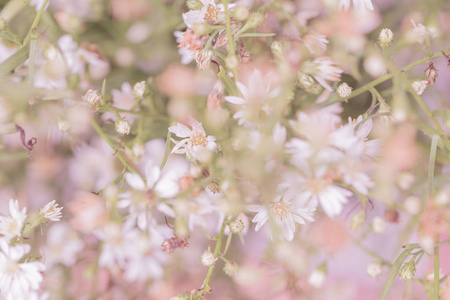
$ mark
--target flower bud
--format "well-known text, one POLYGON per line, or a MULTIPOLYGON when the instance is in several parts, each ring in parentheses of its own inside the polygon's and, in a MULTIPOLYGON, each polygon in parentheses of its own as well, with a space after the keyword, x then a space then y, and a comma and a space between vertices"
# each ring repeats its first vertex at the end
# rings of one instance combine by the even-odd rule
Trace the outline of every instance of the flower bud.
POLYGON ((436 79, 438 76, 438 72, 436 68, 434 66, 433 62, 429 62, 429 66, 425 71, 426 79, 427 77, 428 81, 427 85, 432 85, 435 83, 436 79))
POLYGON ((96 105, 98 102, 102 100, 102 96, 99 91, 91 89, 86 92, 86 93, 82 98, 84 101, 92 105, 96 105))
POLYGON ((244 222, 240 219, 236 219, 236 220, 230 223, 229 226, 231 232, 235 234, 238 234, 242 232, 245 228, 244 222))
POLYGON ((71 127, 70 123, 68 121, 64 120, 59 120, 58 123, 58 128, 62 133, 66 133, 70 131, 71 127))
POLYGON ((346 83, 344 82, 338 86, 337 91, 336 91, 338 96, 343 99, 347 99, 350 95, 352 92, 352 87, 351 87, 346 83))
POLYGON ((379 234, 385 231, 387 225, 385 220, 383 218, 379 217, 375 217, 372 221, 371 227, 374 233, 379 234))
POLYGON ((391 44, 393 40, 394 36, 392 31, 388 28, 386 28, 381 30, 378 41, 379 45, 384 49, 388 48, 391 44))
POLYGON ((136 83, 133 88, 133 91, 136 98, 140 99, 144 97, 144 96, 148 91, 147 86, 145 81, 141 81, 141 82, 136 83))
POLYGON ((200 258, 201 263, 205 266, 208 267, 213 266, 214 264, 218 259, 217 257, 216 259, 210 249, 209 247, 208 250, 205 251, 200 258))
POLYGON ((378 277, 381 273, 382 272, 381 265, 380 263, 373 262, 368 265, 366 270, 368 275, 373 278, 374 278, 378 277))
POLYGON ((362 210, 357 213, 353 215, 350 221, 350 226, 351 230, 356 231, 360 230, 360 229, 364 223, 365 219, 365 214, 364 210, 362 210))
POLYGON ((231 277, 238 271, 239 267, 237 263, 233 262, 226 262, 225 266, 224 266, 223 270, 227 275, 231 277))
POLYGON ((195 51, 194 57, 198 65, 198 67, 200 70, 204 70, 208 68, 210 64, 212 56, 212 52, 211 51, 204 48, 203 49, 199 49, 195 51))
POLYGON ((406 198, 404 202, 405 211, 412 215, 415 215, 419 213, 421 207, 420 200, 418 197, 414 196, 409 196, 411 197, 406 198))
POLYGON ((428 84, 428 81, 424 80, 415 80, 411 85, 412 89, 413 88, 417 95, 422 95, 428 84))
POLYGON ((5 19, 0 17, 0 32, 6 31, 8 28, 8 24, 6 20, 5 19))
POLYGON ((301 87, 305 89, 308 89, 314 86, 315 82, 313 78, 310 76, 304 73, 299 73, 298 76, 298 80, 301 87))
POLYGON ((210 28, 209 24, 205 22, 201 22, 203 23, 196 23, 193 25, 193 29, 196 35, 198 36, 202 36, 206 35, 211 31, 210 28))
POLYGON ((239 60, 235 55, 231 55, 227 57, 225 62, 227 67, 232 70, 237 68, 239 64, 239 60))
POLYGON ((238 21, 243 21, 247 19, 249 15, 249 11, 247 7, 243 6, 239 6, 235 8, 233 12, 234 14, 235 19, 238 21))
POLYGON ((284 59, 284 51, 282 45, 277 41, 276 41, 271 44, 271 50, 274 56, 278 58, 279 59, 284 59))
POLYGON ((404 280, 410 280, 415 274, 416 269, 414 261, 414 259, 411 259, 411 260, 403 265, 400 271, 400 277, 404 280))
POLYGON ((124 119, 119 119, 121 120, 116 121, 115 126, 115 128, 117 132, 123 135, 128 135, 130 132, 131 127, 128 121, 124 119))

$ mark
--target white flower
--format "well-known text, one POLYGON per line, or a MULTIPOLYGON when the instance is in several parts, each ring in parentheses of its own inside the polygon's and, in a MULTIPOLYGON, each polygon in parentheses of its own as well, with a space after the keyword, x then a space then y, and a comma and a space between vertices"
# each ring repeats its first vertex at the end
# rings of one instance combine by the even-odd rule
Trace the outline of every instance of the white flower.
POLYGON ((321 270, 316 269, 313 272, 309 277, 308 279, 308 283, 312 286, 316 288, 321 288, 326 278, 326 274, 321 270))
POLYGON ((411 85, 414 90, 415 91, 417 95, 422 95, 428 85, 428 81, 426 80, 415 80, 411 85))
MULTIPOLYGON (((181 63, 184 64, 188 64, 194 60, 194 56, 195 50, 191 49, 189 43, 185 45, 180 47, 178 47, 178 54, 182 56, 181 59, 181 63)), ((177 43, 182 45, 184 38, 185 32, 178 31, 174 31, 174 35, 176 38, 177 43)))
POLYGON ((188 121, 189 126, 191 126, 191 129, 184 125, 179 123, 175 126, 171 126, 168 130, 173 133, 178 137, 183 138, 182 140, 178 141, 171 139, 176 144, 171 153, 186 154, 188 158, 193 159, 198 159, 209 151, 216 152, 217 146, 215 142, 216 138, 210 135, 206 137, 206 134, 201 123, 194 119, 193 117, 189 116, 188 121))
POLYGON ((303 39, 304 44, 305 46, 311 54, 321 55, 326 49, 329 42, 326 37, 325 35, 321 35, 315 32, 310 32, 310 33, 306 35, 303 39))
POLYGON ((257 231, 272 217, 278 227, 277 229, 271 228, 270 234, 270 238, 273 239, 275 233, 279 234, 279 238, 285 240, 292 241, 294 237, 295 227, 295 223, 306 224, 305 220, 313 222, 312 213, 316 209, 307 203, 306 204, 305 198, 299 197, 294 198, 283 196, 277 196, 270 205, 251 205, 246 208, 253 212, 257 212, 252 221, 253 223, 257 223, 255 230, 257 231), (280 232, 276 232, 275 230, 280 230, 280 232))
POLYGON ((384 49, 390 46, 393 40, 394 36, 392 31, 388 28, 384 28, 380 33, 379 38, 379 42, 380 46, 384 49))
POLYGON ((44 247, 43 251, 45 254, 45 264, 49 269, 56 264, 59 263, 69 267, 74 265, 77 259, 77 253, 83 249, 84 245, 81 239, 77 235, 77 233, 73 230, 65 223, 58 223, 51 226, 48 231, 47 236, 47 241, 44 247))
POLYGON ((129 122, 125 119, 119 119, 121 120, 117 120, 115 124, 115 128, 117 132, 123 135, 127 135, 130 133, 131 127, 129 122))
POLYGON ((141 98, 144 96, 147 90, 147 86, 145 81, 141 81, 141 82, 136 83, 133 88, 134 95, 138 98, 140 99, 141 98))
POLYGON ((314 60, 310 66, 312 70, 311 70, 310 74, 318 81, 320 85, 329 90, 332 91, 331 86, 326 81, 340 81, 340 75, 343 71, 341 68, 334 66, 336 64, 328 57, 319 57, 314 60))
POLYGON ((213 254, 209 248, 202 254, 200 259, 202 264, 203 265, 207 267, 214 265, 215 261, 219 260, 217 259, 219 258, 215 258, 213 254))
POLYGON ((179 191, 178 180, 182 175, 173 170, 161 172, 158 166, 152 161, 148 161, 145 166, 146 182, 137 174, 133 173, 126 173, 125 177, 127 184, 134 190, 123 193, 118 197, 121 199, 117 204, 118 208, 124 209, 128 209, 129 213, 127 220, 128 225, 136 224, 142 230, 148 227, 151 209, 154 208, 171 217, 175 217, 173 210, 166 204, 162 202, 158 203, 158 198, 171 198, 177 195, 179 191))
POLYGON ((381 265, 380 263, 376 263, 372 262, 367 267, 367 273, 370 277, 374 278, 378 277, 381 273, 382 272, 381 265))
POLYGON ((10 212, 10 216, 0 216, 0 235, 3 235, 5 239, 10 239, 16 236, 21 236, 23 226, 24 222, 27 217, 26 212, 26 207, 19 211, 19 205, 17 200, 10 199, 9 206, 10 212))
MULTIPOLYGON (((201 4, 204 4, 200 10, 191 10, 187 13, 183 13, 183 19, 185 23, 188 28, 193 28, 194 24, 199 23, 208 22, 212 24, 216 24, 220 23, 224 21, 224 8, 223 4, 216 4, 214 0, 200 0, 201 4)), ((232 9, 236 4, 229 4, 227 9, 232 9)))
POLYGON ((98 91, 91 89, 86 92, 86 93, 82 98, 84 101, 91 105, 95 105, 97 103, 102 100, 102 96, 99 91, 98 91))
POLYGON ((269 104, 269 100, 272 100, 281 94, 282 89, 279 87, 272 89, 270 78, 272 74, 268 73, 264 78, 259 70, 255 69, 248 79, 248 85, 246 86, 240 82, 236 82, 237 87, 242 95, 242 97, 232 96, 226 96, 225 100, 233 104, 242 105, 242 109, 234 114, 233 118, 238 120, 238 125, 242 125, 248 128, 254 127, 257 122, 261 122, 260 115, 261 111, 264 111, 268 116, 272 110, 269 104))
POLYGON ((41 219, 45 222, 50 221, 56 222, 60 220, 61 218, 61 211, 64 207, 58 207, 58 205, 55 200, 53 200, 45 205, 40 211, 39 215, 41 219))
POLYGON ((352 91, 352 89, 347 83, 343 83, 339 85, 337 89, 337 94, 340 98, 345 99, 349 97, 352 91))
POLYGON ((0 295, 4 297, 8 300, 25 299, 29 299, 25 297, 34 291, 37 291, 43 279, 41 272, 45 271, 45 266, 40 262, 21 262, 24 256, 30 252, 30 245, 26 244, 18 245, 11 247, 7 244, 9 243, 3 239, 0 239, 0 295))
MULTIPOLYGON (((358 9, 364 9, 366 8, 370 10, 373 10, 373 6, 371 0, 352 0, 354 6, 358 9)), ((340 0, 339 7, 339 9, 343 9, 342 8, 347 12, 350 6, 350 0, 340 0)))
POLYGON ((387 225, 386 221, 382 218, 377 216, 378 217, 374 217, 374 218, 371 225, 372 229, 375 233, 379 234, 385 231, 387 225))

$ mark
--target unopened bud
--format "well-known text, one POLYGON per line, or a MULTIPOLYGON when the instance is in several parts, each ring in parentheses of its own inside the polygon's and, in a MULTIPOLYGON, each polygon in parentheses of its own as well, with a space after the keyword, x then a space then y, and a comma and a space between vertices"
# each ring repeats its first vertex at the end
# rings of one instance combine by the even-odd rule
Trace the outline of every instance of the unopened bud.
POLYGON ((7 21, 3 18, 0 18, 0 32, 6 31, 8 29, 8 25, 7 21))
POLYGON ((378 41, 379 45, 384 49, 388 48, 391 44, 393 40, 394 36, 392 31, 388 28, 386 28, 381 30, 378 41))
POLYGON ((298 76, 298 80, 301 87, 305 89, 308 89, 314 86, 315 82, 313 78, 310 76, 304 73, 299 73, 298 76))
POLYGON ((66 133, 70 131, 71 127, 70 123, 68 121, 64 120, 59 120, 58 123, 58 128, 62 133, 66 133))
POLYGON ((145 81, 141 81, 141 82, 136 83, 133 88, 133 90, 135 97, 139 99, 143 98, 144 95, 148 92, 147 85, 145 81))
POLYGON ((346 83, 344 82, 338 86, 337 91, 336 91, 338 96, 343 99, 347 99, 350 95, 352 92, 352 87, 351 87, 346 83))
POLYGON ((92 105, 96 105, 98 102, 102 100, 102 96, 99 91, 98 91, 91 89, 86 92, 86 93, 82 98, 84 101, 92 105))
POLYGON ((209 267, 213 265, 214 265, 215 261, 217 261, 218 258, 215 258, 213 254, 210 249, 209 247, 208 250, 205 251, 200 258, 201 262, 204 266, 209 267))
POLYGON ((227 262, 224 267, 223 270, 227 275, 231 277, 236 273, 239 268, 238 264, 234 262, 227 262))
POLYGON ((414 258, 408 262, 403 265, 400 271, 400 277, 404 280, 410 280, 415 274, 416 269, 414 261, 414 258))
POLYGON ((231 232, 235 234, 238 234, 242 232, 245 228, 244 222, 240 219, 236 219, 236 220, 230 223, 229 226, 231 232))
POLYGON ((420 211, 421 205, 420 200, 418 197, 414 196, 409 196, 411 197, 406 198, 404 202, 405 211, 412 215, 415 215, 419 213, 420 211))
POLYGON ((210 28, 209 24, 205 22, 201 22, 203 23, 196 23, 193 25, 193 29, 196 35, 198 36, 202 36, 206 35, 211 31, 210 28))
POLYGON ((432 85, 435 83, 436 79, 438 76, 438 72, 436 68, 434 66, 433 62, 429 62, 429 66, 425 71, 426 79, 427 77, 428 81, 427 85, 432 85))
POLYGON ((237 68, 239 64, 239 60, 235 55, 231 55, 226 58, 226 64, 229 69, 232 70, 237 68))
POLYGON ((361 228, 364 223, 365 219, 365 212, 362 210, 357 213, 353 215, 350 222, 350 226, 351 230, 356 231, 357 231, 361 228))
POLYGON ((372 221, 371 227, 374 232, 375 233, 379 234, 385 231, 387 225, 385 220, 383 218, 379 217, 375 217, 372 221))
POLYGON ((243 21, 247 19, 249 15, 249 10, 247 7, 243 6, 239 6, 235 8, 233 14, 234 12, 234 16, 237 21, 243 21))
POLYGON ((194 56, 200 70, 204 70, 208 68, 210 64, 212 56, 212 52, 204 48, 202 49, 196 50, 194 56))
POLYGON ((123 135, 128 135, 130 132, 131 127, 128 121, 124 119, 119 119, 115 124, 115 128, 117 132, 123 135))
POLYGON ((367 267, 367 273, 370 277, 374 278, 378 277, 381 273, 382 272, 381 265, 380 263, 371 262, 367 267))
POLYGON ((278 42, 276 41, 271 44, 271 50, 274 56, 280 59, 284 59, 284 51, 282 45, 278 42))
POLYGON ((428 81, 424 80, 415 80, 411 85, 412 89, 413 88, 417 95, 422 95, 428 84, 428 81))

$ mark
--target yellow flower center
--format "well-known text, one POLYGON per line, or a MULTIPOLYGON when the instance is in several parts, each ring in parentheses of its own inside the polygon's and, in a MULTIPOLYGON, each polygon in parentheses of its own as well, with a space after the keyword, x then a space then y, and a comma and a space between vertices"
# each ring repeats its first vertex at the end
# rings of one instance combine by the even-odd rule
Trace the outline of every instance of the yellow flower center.
POLYGON ((213 24, 217 23, 218 20, 219 8, 215 6, 211 5, 209 5, 204 16, 204 20, 208 21, 213 24))
POLYGON ((275 216, 282 219, 284 217, 290 212, 290 204, 280 201, 276 202, 272 205, 272 211, 275 216))
POLYGON ((205 147, 207 144, 207 140, 205 135, 201 133, 194 133, 191 137, 192 146, 200 146, 198 145, 205 147))

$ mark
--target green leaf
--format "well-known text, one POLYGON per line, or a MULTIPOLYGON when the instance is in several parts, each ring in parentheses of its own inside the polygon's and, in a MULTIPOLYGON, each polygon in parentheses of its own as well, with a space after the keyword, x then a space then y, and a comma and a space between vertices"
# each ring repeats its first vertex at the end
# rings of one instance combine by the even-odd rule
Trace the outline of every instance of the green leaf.
MULTIPOLYGON (((439 137, 439 132, 434 128, 428 124, 424 122, 419 122, 418 125, 419 129, 426 135, 430 138, 431 138, 432 140, 433 136, 438 135, 439 137)), ((445 147, 443 142, 442 139, 439 139, 437 144, 440 149, 444 151, 445 151, 445 147)))
POLYGON ((392 285, 404 261, 410 254, 414 249, 410 248, 407 248, 407 249, 403 251, 394 263, 388 278, 386 282, 381 295, 380 300, 384 300, 386 297, 390 288, 392 285))
POLYGON ((238 36, 241 38, 246 37, 269 37, 277 35, 274 33, 244 33, 238 36))
POLYGON ((166 144, 164 156, 162 162, 160 166, 160 170, 162 170, 164 167, 167 161, 168 157, 170 153, 170 147, 171 139, 170 141, 171 136, 171 132, 169 131, 168 131, 166 140, 166 144))
POLYGON ((8 74, 15 69, 20 66, 28 59, 29 55, 29 45, 26 46, 20 49, 1 64, 0 65, 0 77, 8 74))

